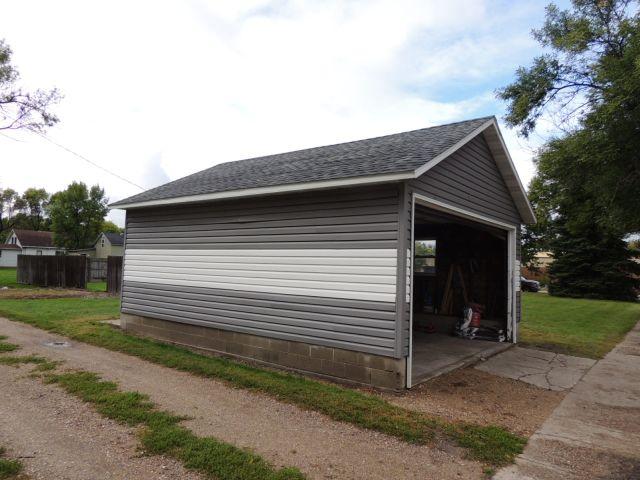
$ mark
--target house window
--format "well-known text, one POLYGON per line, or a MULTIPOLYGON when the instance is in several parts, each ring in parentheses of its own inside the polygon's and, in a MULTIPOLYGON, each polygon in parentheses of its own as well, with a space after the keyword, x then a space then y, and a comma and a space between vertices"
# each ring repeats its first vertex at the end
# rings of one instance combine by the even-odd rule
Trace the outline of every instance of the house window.
POLYGON ((36 255, 42 255, 42 250, 37 250, 36 253, 36 255))
POLYGON ((103 247, 104 249, 105 244, 104 239, 102 239, 101 242, 101 247, 103 247))

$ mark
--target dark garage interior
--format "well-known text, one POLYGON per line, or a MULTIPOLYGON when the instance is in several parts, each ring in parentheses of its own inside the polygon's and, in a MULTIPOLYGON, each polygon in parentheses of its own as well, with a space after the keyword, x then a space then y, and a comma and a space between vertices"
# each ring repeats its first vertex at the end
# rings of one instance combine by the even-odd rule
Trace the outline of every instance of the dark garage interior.
POLYGON ((507 348, 508 298, 508 231, 432 209, 416 204, 414 222, 414 271, 412 299, 413 331, 412 383, 421 382, 507 348), (471 325, 479 328, 460 329, 466 307, 470 307, 474 315, 471 325))

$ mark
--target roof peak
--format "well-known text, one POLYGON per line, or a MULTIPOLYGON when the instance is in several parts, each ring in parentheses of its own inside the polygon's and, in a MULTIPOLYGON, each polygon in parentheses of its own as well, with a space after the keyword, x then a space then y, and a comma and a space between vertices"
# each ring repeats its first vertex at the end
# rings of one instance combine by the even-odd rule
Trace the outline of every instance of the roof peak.
POLYGON ((489 121, 495 118, 495 116, 485 116, 443 124, 439 124, 421 128, 370 137, 362 138, 355 140, 350 140, 342 142, 333 143, 310 147, 308 147, 282 152, 222 162, 211 167, 206 168, 189 175, 195 175, 220 166, 240 163, 257 160, 263 160, 267 161, 273 157, 284 155, 295 154, 314 150, 348 145, 363 142, 380 140, 391 137, 395 137, 401 135, 408 135, 433 129, 440 128, 480 121, 480 120, 489 121))
POLYGON ((350 182, 357 177, 399 176, 411 173, 423 166, 468 136, 481 129, 489 122, 495 123, 495 117, 487 116, 404 132, 341 143, 222 163, 116 202, 110 206, 116 207, 153 201, 182 198, 239 191, 324 182, 350 182))

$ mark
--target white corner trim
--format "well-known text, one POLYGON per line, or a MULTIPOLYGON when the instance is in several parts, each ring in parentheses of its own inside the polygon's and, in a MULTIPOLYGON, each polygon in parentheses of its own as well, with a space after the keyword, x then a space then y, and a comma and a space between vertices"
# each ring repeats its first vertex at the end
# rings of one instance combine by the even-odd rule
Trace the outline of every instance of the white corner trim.
POLYGON ((245 197, 320 189, 325 189, 345 186, 374 184, 415 178, 413 172, 400 173, 364 176, 334 180, 312 182, 246 189, 206 194, 194 195, 156 200, 144 201, 112 206, 111 208, 120 209, 128 209, 155 206, 178 204, 191 203, 213 200, 245 197))
POLYGON ((409 278, 410 287, 409 312, 409 345, 408 356, 406 360, 406 388, 410 389, 413 385, 412 374, 413 376, 413 326, 414 322, 413 313, 413 304, 414 266, 415 244, 415 213, 416 195, 414 191, 411 197, 411 243, 410 247, 409 278))
POLYGON ((417 178, 441 162, 481 133, 487 128, 495 124, 495 119, 491 119, 486 122, 459 141, 422 166, 415 170, 414 174, 414 178, 417 178))

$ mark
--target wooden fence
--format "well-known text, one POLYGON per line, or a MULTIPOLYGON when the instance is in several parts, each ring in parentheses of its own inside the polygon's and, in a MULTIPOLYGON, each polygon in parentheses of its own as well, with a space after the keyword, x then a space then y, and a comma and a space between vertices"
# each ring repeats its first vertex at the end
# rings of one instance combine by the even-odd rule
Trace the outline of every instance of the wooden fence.
POLYGON ((92 282, 90 281, 105 280, 107 277, 107 258, 95 258, 87 257, 87 281, 92 282))
POLYGON ((17 279, 18 283, 47 287, 86 288, 87 274, 87 258, 83 256, 23 255, 18 255, 17 272, 17 279))
POLYGON ((107 292, 112 295, 117 295, 120 291, 122 279, 123 256, 109 256, 107 259, 107 292))

